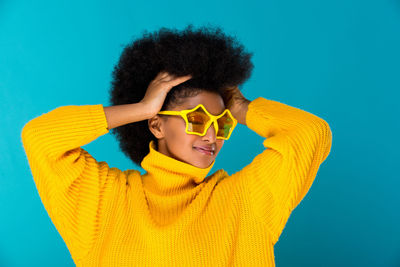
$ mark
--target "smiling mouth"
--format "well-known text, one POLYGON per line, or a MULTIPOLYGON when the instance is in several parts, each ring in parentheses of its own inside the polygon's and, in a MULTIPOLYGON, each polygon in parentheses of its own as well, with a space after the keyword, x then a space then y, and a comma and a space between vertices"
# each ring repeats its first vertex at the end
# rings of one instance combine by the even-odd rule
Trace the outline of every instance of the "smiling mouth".
POLYGON ((203 154, 212 156, 213 154, 214 156, 214 151, 210 150, 207 150, 196 147, 193 148, 203 154))

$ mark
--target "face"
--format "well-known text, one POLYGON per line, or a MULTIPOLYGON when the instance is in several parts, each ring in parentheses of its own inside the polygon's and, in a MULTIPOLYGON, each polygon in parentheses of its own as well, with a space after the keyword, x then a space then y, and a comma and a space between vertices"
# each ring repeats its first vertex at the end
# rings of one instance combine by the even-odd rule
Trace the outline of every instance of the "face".
MULTIPOLYGON (((149 120, 149 128, 158 140, 158 151, 168 156, 178 160, 200 168, 207 168, 215 159, 223 145, 225 140, 216 138, 216 130, 213 124, 207 129, 206 135, 202 136, 187 134, 185 130, 186 125, 184 119, 180 116, 163 116, 157 115, 149 120), (213 149, 215 153, 212 153, 202 150, 201 147, 208 149, 213 149)), ((222 98, 219 94, 205 91, 201 91, 200 93, 193 97, 184 98, 184 103, 169 110, 183 110, 193 108, 199 104, 203 104, 208 111, 213 115, 220 115, 225 109, 224 103, 222 98)))

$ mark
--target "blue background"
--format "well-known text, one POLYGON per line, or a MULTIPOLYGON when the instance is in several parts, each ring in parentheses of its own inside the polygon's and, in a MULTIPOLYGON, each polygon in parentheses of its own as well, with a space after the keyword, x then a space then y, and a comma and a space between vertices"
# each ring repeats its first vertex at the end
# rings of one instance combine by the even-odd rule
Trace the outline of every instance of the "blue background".
MULTIPOLYGON (((315 181, 306 197, 293 212, 275 248, 276 266, 400 266, 399 189, 399 161, 400 17, 400 2, 396 0, 349 0, 319 1, 315 0, 225 1, 98 1, 0 1, 0 107, 1 113, 0 152, 0 266, 75 266, 68 250, 44 209, 35 186, 20 138, 22 127, 30 120, 59 106, 93 104, 109 105, 108 95, 112 69, 117 62, 124 45, 140 35, 143 30, 154 31, 161 27, 184 28, 189 22, 197 26, 209 24, 221 26, 226 33, 237 37, 253 55, 254 70, 251 78, 242 86, 244 95, 251 100, 261 96, 306 110, 324 119, 330 124, 333 135, 332 153, 321 166, 315 181)), ((240 124, 231 140, 224 145, 211 172, 223 168, 230 174, 244 167, 263 149, 263 138, 240 124)), ((107 134, 83 147, 99 161, 106 161, 110 166, 122 169, 140 169, 121 153, 114 135, 107 134)))

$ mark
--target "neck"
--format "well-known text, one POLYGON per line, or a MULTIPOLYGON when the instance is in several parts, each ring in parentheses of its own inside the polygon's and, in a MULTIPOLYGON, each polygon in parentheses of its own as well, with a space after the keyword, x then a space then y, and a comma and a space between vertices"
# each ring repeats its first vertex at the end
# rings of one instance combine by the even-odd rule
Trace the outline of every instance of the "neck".
POLYGON ((143 177, 143 186, 152 192, 159 195, 168 195, 180 193, 194 188, 205 180, 207 175, 213 166, 215 162, 214 160, 208 168, 200 168, 184 162, 175 159, 157 151, 155 142, 152 140, 149 144, 149 154, 145 157, 141 163, 142 168, 148 172, 143 177))

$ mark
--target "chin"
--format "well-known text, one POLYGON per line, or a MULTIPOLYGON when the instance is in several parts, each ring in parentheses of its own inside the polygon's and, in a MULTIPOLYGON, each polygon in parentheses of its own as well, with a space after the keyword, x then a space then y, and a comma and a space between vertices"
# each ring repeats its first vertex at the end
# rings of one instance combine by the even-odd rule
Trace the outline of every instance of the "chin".
POLYGON ((207 168, 214 162, 212 161, 208 162, 210 163, 205 163, 194 165, 200 168, 207 168))

